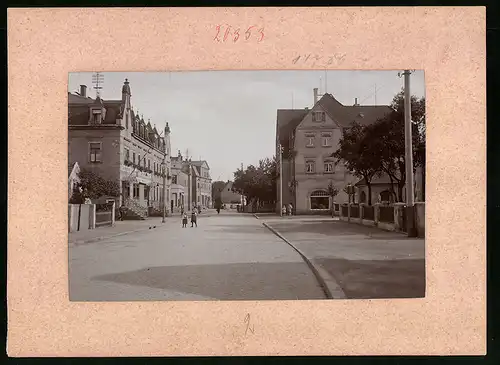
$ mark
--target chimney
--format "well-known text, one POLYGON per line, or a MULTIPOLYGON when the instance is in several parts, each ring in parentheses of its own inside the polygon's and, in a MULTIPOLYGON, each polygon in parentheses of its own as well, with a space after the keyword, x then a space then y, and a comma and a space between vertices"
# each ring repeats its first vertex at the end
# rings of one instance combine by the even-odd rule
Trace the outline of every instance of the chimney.
POLYGON ((318 88, 314 88, 313 90, 314 96, 314 106, 317 103, 318 99, 318 88))
POLYGON ((355 101, 354 106, 359 106, 358 102, 358 98, 355 98, 355 101))
POLYGON ((80 96, 85 97, 87 97, 86 93, 87 87, 86 85, 80 85, 80 96))

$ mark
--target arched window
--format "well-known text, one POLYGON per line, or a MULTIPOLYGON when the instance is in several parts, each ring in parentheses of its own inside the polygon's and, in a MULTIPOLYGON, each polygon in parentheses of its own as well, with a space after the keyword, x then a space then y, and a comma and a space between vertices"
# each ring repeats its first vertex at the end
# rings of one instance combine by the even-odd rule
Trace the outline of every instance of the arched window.
POLYGON ((315 190, 317 191, 313 191, 310 195, 310 209, 313 210, 328 210, 330 207, 330 198, 327 191, 321 190, 315 190))
POLYGON ((367 198, 366 195, 365 191, 362 191, 360 195, 360 203, 366 203, 367 198))
POLYGON ((380 192, 380 201, 385 202, 391 202, 391 193, 387 190, 380 192))

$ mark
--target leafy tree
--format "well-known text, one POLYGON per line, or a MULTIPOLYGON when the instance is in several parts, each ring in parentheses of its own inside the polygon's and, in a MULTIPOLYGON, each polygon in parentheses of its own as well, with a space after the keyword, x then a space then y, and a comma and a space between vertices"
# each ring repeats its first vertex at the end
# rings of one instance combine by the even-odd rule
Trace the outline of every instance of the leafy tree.
POLYGON ((244 170, 238 169, 234 174, 233 191, 245 196, 247 201, 251 201, 259 207, 263 202, 270 202, 274 203, 276 198, 276 189, 277 169, 276 158, 273 157, 260 160, 258 166, 250 165, 244 170))
POLYGON ((334 208, 333 201, 334 203, 334 198, 338 195, 339 191, 335 186, 333 182, 334 181, 330 181, 327 189, 328 193, 328 194, 331 198, 331 208, 332 218, 334 214, 334 208))
POLYGON ((221 199, 221 194, 223 190, 226 185, 226 182, 222 181, 214 181, 212 184, 212 198, 214 202, 215 202, 217 198, 221 199))
MULTIPOLYGON (((383 118, 371 125, 366 127, 366 132, 372 142, 376 154, 378 158, 378 163, 377 168, 388 175, 391 182, 391 187, 392 193, 396 196, 398 201, 402 202, 404 199, 402 192, 406 182, 406 166, 405 133, 404 108, 404 92, 402 91, 394 97, 391 107, 392 111, 383 118), (397 195, 394 191, 393 184, 397 185, 397 195)), ((426 135, 425 120, 425 98, 419 99, 412 95, 411 101, 412 137, 413 157, 414 167, 420 166, 425 167, 425 139, 426 135)))
POLYGON ((97 199, 103 196, 107 196, 118 197, 120 194, 120 190, 119 183, 115 181, 105 179, 99 175, 92 171, 82 169, 78 175, 80 181, 77 185, 75 190, 81 191, 81 194, 74 198, 82 197, 81 198, 97 199))
POLYGON ((345 130, 343 135, 339 142, 339 149, 331 155, 337 159, 337 163, 344 162, 347 170, 357 177, 364 179, 368 189, 368 201, 371 205, 371 182, 374 176, 378 174, 380 162, 379 157, 375 148, 378 147, 374 144, 370 135, 366 132, 366 128, 354 122, 351 128, 345 130))
POLYGON ((214 203, 214 208, 217 209, 222 209, 223 205, 223 204, 222 200, 220 196, 219 196, 215 198, 214 203))

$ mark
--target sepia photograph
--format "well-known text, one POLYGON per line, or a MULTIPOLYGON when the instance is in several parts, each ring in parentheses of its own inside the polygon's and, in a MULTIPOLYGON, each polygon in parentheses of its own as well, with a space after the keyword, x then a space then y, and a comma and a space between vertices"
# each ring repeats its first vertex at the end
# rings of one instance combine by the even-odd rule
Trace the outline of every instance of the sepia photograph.
POLYGON ((426 297, 425 234, 425 186, 426 146, 425 83, 423 70, 351 70, 265 71, 87 72, 70 73, 68 81, 68 225, 69 297, 71 301, 184 301, 378 299, 426 297))

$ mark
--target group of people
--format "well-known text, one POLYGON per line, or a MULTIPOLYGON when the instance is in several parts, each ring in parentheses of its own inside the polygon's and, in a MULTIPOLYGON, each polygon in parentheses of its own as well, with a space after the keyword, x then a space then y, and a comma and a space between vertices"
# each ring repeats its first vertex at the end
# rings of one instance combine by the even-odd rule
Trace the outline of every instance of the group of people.
POLYGON ((283 205, 282 210, 282 215, 284 216, 286 215, 291 216, 293 213, 293 207, 291 203, 287 205, 283 205))
MULTIPOLYGON (((191 227, 195 226, 196 228, 197 226, 197 217, 198 213, 196 209, 195 211, 194 208, 191 213, 191 227)), ((187 227, 188 221, 188 217, 187 213, 183 211, 182 214, 182 226, 183 228, 187 227)))

